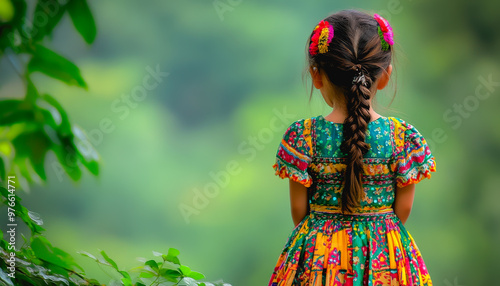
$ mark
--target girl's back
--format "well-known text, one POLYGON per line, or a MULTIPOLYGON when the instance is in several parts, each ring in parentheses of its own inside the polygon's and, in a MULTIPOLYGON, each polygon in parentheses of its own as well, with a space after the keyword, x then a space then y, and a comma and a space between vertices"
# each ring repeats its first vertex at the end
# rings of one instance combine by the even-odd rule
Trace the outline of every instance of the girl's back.
POLYGON ((388 82, 392 71, 393 35, 389 23, 377 14, 373 16, 356 11, 343 11, 333 14, 323 20, 315 27, 308 40, 308 63, 314 87, 320 90, 323 97, 333 111, 325 117, 319 116, 294 121, 287 129, 278 148, 274 168, 277 176, 290 179, 290 200, 293 220, 296 225, 283 248, 269 282, 269 286, 376 285, 410 285, 431 286, 432 282, 419 249, 404 224, 409 215, 413 201, 415 184, 430 175, 436 168, 434 159, 425 140, 414 126, 398 118, 381 116, 372 109, 372 101, 377 91, 384 88, 388 82))
MULTIPOLYGON (((357 212, 369 210, 390 208, 394 202, 396 186, 403 187, 420 181, 424 178, 430 178, 430 172, 435 171, 435 161, 425 140, 415 127, 398 118, 382 116, 368 123, 365 142, 370 146, 369 151, 364 155, 362 180, 364 188, 364 194, 357 212)), ((340 148, 343 141, 343 124, 329 121, 320 115, 315 117, 299 120, 291 124, 284 135, 277 154, 277 160, 274 166, 277 175, 284 178, 289 177, 309 187, 310 203, 313 209, 322 206, 339 207, 344 182, 344 175, 346 164, 346 155, 340 148)))
POLYGON ((435 161, 425 140, 416 128, 400 119, 392 117, 380 117, 368 123, 366 142, 370 147, 369 151, 364 155, 362 180, 364 193, 359 207, 349 214, 343 214, 339 204, 344 186, 344 176, 346 165, 346 154, 339 149, 343 138, 342 124, 328 121, 322 115, 299 120, 291 124, 285 133, 279 146, 274 167, 276 174, 283 178, 289 178, 307 187, 310 212, 293 230, 280 256, 269 285, 433 285, 417 245, 401 221, 395 214, 393 208, 396 187, 404 187, 430 177, 430 172, 435 171, 435 161), (380 284, 365 284, 369 280, 380 284))

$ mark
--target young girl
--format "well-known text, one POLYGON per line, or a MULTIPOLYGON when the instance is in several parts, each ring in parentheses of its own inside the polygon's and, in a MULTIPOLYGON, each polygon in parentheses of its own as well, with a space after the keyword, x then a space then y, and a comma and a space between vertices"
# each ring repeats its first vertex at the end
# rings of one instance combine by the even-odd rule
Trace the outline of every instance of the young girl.
POLYGON ((398 118, 381 116, 372 109, 372 101, 377 91, 387 86, 392 70, 393 34, 389 23, 377 14, 373 16, 356 11, 342 11, 331 15, 318 24, 309 38, 308 51, 309 68, 314 87, 320 90, 325 102, 334 109, 329 115, 297 120, 287 129, 279 146, 276 161, 273 167, 281 178, 289 178, 289 182, 292 216, 295 226, 281 254, 268 285, 307 285, 311 286, 330 285, 433 285, 421 254, 414 240, 404 226, 413 205, 415 185, 424 178, 430 178, 435 169, 435 161, 425 140, 414 126, 398 118))

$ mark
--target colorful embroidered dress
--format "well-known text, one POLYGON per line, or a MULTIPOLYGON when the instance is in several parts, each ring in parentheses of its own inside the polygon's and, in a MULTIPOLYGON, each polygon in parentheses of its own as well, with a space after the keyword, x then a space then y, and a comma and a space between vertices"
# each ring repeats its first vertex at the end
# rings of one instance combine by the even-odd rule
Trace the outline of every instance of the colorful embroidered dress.
POLYGON ((380 117, 368 124, 366 141, 370 146, 370 151, 365 155, 363 180, 364 196, 359 207, 354 214, 341 214, 339 204, 343 186, 343 172, 346 166, 346 155, 340 150, 343 124, 331 122, 320 116, 295 121, 286 131, 278 149, 276 161, 273 167, 281 178, 289 178, 308 187, 310 212, 292 231, 282 251, 268 285, 277 286, 368 285, 413 285, 428 286, 433 285, 421 254, 413 238, 396 215, 392 207, 395 197, 395 186, 402 187, 431 177, 430 173, 435 171, 435 161, 425 140, 415 127, 398 118, 390 117, 380 117))

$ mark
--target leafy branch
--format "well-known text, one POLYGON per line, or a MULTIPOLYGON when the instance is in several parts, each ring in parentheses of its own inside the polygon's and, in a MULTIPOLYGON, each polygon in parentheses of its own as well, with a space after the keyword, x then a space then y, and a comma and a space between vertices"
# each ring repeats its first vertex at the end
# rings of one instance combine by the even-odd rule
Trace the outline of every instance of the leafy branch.
POLYGON ((9 173, 15 174, 24 188, 28 189, 30 183, 40 183, 47 180, 47 176, 44 165, 47 152, 54 152, 58 160, 58 165, 52 165, 54 170, 63 169, 75 182, 81 178, 81 165, 95 175, 99 175, 98 154, 79 127, 71 123, 62 105, 51 94, 41 94, 32 78, 33 74, 40 73, 69 85, 87 89, 87 84, 83 78, 78 67, 71 61, 44 45, 44 39, 49 37, 66 12, 70 17, 74 26, 87 44, 93 43, 96 35, 95 21, 85 0, 37 0, 33 15, 27 15, 27 3, 23 0, 6 0, 0 6, 0 15, 10 15, 0 25, 0 56, 6 56, 26 87, 23 99, 14 98, 12 94, 10 99, 3 98, 0 102, 0 134, 3 134, 0 143, 0 175, 3 179, 9 173), (28 61, 24 64, 22 60, 27 57, 28 61))
MULTIPOLYGON (((24 0, 2 0, 0 4, 0 57, 6 57, 25 86, 24 96, 12 95, 0 98, 0 181, 8 176, 15 176, 21 185, 22 189, 27 190, 30 184, 46 182, 47 178, 45 160, 48 153, 53 152, 58 160, 52 166, 59 176, 64 172, 74 181, 80 180, 83 167, 96 177, 99 173, 99 156, 82 129, 70 121, 68 115, 63 107, 54 96, 40 92, 32 78, 32 74, 39 73, 71 86, 75 86, 87 90, 87 84, 82 76, 79 68, 71 61, 48 47, 46 42, 64 15, 69 16, 76 30, 87 44, 92 44, 96 37, 97 30, 93 16, 86 0, 37 0, 32 14, 28 14, 28 3, 24 0)), ((22 246, 17 248, 9 239, 11 235, 9 229, 5 233, 0 230, 0 283, 6 285, 105 285, 94 279, 88 278, 83 269, 70 254, 52 245, 43 235, 44 229, 40 218, 21 204, 21 199, 12 188, 0 187, 0 204, 6 207, 10 216, 9 220, 14 222, 17 217, 31 230, 29 239, 22 235, 24 242, 22 246)), ((102 250, 98 258, 87 252, 79 253, 94 260, 101 265, 105 265, 110 267, 120 275, 120 284, 141 286, 150 285, 224 285, 196 281, 205 278, 203 274, 199 273, 180 263, 178 258, 179 252, 171 247, 166 255, 154 252, 162 261, 150 260, 130 271, 120 270, 115 262, 102 250)))

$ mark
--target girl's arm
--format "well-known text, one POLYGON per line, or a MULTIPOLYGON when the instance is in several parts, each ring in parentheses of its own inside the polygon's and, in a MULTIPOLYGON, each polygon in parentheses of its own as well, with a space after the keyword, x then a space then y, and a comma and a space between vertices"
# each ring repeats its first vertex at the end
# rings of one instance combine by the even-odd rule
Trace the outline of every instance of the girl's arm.
POLYGON ((395 200, 393 204, 394 211, 403 224, 404 225, 410 214, 414 200, 415 184, 411 184, 401 188, 399 187, 396 188, 395 200))
POLYGON ((293 222, 296 227, 303 219, 307 215, 309 211, 308 206, 309 208, 308 202, 307 187, 293 180, 289 180, 290 196, 291 211, 293 222))

